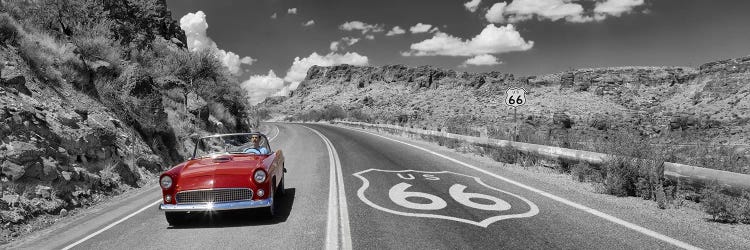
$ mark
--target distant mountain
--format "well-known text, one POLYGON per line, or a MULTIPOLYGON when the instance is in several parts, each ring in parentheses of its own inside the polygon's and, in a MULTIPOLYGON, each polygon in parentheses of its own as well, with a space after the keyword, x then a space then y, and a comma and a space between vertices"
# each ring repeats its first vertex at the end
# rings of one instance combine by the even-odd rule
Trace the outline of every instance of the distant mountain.
MULTIPOLYGON (((750 56, 702 64, 698 69, 687 67, 627 67, 579 69, 539 76, 516 76, 512 74, 496 72, 482 73, 459 72, 426 66, 413 68, 402 65, 388 65, 379 67, 342 65, 310 68, 305 79, 289 97, 260 105, 274 116, 292 120, 319 119, 325 116, 379 123, 389 123, 431 129, 446 129, 450 132, 475 135, 485 134, 499 138, 511 138, 516 124, 527 141, 558 145, 576 143, 583 144, 616 136, 635 136, 651 143, 692 144, 749 144, 750 98, 750 56), (526 91, 527 103, 517 109, 518 121, 514 122, 514 111, 503 103, 508 87, 523 87, 526 91)), ((740 151, 747 147, 732 147, 740 151)))

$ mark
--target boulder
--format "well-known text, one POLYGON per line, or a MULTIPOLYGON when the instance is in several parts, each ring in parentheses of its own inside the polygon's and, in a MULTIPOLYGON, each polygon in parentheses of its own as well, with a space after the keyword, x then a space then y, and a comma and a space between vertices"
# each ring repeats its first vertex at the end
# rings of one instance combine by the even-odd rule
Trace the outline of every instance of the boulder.
POLYGON ((25 167, 9 161, 3 161, 2 164, 2 174, 10 178, 12 182, 13 181, 16 181, 24 175, 26 171, 25 172, 25 167))
POLYGON ((22 75, 17 75, 19 76, 15 76, 8 79, 2 79, 0 82, 2 82, 2 86, 5 87, 11 88, 15 90, 20 93, 22 93, 28 96, 32 96, 32 92, 26 87, 26 80, 24 76, 22 75))

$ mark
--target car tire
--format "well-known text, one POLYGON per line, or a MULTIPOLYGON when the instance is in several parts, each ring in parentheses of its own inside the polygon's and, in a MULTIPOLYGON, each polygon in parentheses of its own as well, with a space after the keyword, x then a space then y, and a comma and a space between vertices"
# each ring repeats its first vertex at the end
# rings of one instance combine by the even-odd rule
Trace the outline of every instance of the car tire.
POLYGON ((186 222, 186 218, 187 214, 182 212, 165 212, 165 216, 168 223, 172 226, 177 226, 184 225, 186 222))
POLYGON ((271 201, 270 206, 266 208, 266 215, 267 219, 272 219, 275 217, 276 213, 276 204, 274 195, 275 193, 274 189, 272 188, 270 194, 269 192, 269 197, 271 201))
POLYGON ((277 188, 278 196, 281 197, 285 196, 286 195, 285 186, 285 180, 284 176, 282 176, 281 181, 278 187, 277 188))

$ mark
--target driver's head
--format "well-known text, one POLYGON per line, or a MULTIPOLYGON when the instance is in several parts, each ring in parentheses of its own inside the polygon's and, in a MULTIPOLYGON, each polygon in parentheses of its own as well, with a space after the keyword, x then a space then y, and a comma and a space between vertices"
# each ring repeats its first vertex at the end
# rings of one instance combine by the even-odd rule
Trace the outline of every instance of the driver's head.
POLYGON ((260 136, 258 135, 251 135, 251 142, 255 147, 259 146, 260 142, 260 136))

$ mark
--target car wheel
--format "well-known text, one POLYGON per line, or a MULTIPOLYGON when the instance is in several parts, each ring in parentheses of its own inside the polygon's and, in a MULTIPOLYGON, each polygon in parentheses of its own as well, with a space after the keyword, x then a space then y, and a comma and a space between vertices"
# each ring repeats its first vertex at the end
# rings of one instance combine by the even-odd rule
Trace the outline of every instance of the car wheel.
POLYGON ((281 182, 277 188, 278 196, 282 197, 286 195, 285 186, 285 178, 282 176, 281 182))
POLYGON ((175 226, 184 225, 186 222, 186 216, 188 215, 182 212, 165 212, 165 216, 167 221, 171 226, 175 226))
POLYGON ((266 207, 266 214, 268 219, 272 219, 275 217, 276 213, 276 207, 275 198, 274 196, 275 192, 273 188, 272 188, 269 194, 270 201, 270 205, 267 209, 266 207))

